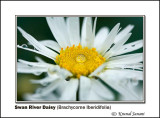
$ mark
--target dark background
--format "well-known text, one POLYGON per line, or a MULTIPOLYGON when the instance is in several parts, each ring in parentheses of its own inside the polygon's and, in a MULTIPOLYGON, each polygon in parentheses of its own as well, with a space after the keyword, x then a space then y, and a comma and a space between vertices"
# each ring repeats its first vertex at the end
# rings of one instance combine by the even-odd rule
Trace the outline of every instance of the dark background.
MULTIPOLYGON (((110 30, 118 23, 120 23, 121 30, 122 30, 129 24, 131 24, 135 26, 133 30, 130 32, 132 32, 132 36, 130 38, 127 42, 127 43, 142 39, 143 39, 143 17, 98 17, 97 20, 96 32, 101 28, 105 26, 107 26, 110 30)), ((55 40, 50 30, 46 21, 45 17, 17 17, 17 26, 19 26, 23 29, 28 33, 38 40, 42 40, 49 39, 55 40)), ((17 74, 17 101, 19 101, 23 100, 23 97, 22 97, 24 93, 33 93, 38 86, 41 86, 36 84, 31 84, 29 80, 34 79, 41 79, 41 78, 46 75, 42 74, 41 76, 37 76, 30 74, 17 74)), ((21 49, 17 49, 17 59, 23 59, 29 61, 36 61, 34 56, 38 56, 45 60, 46 62, 50 63, 54 63, 54 61, 38 54, 21 49)), ((28 44, 27 40, 24 38, 23 37, 19 31, 17 31, 17 45, 28 44)), ((80 17, 80 26, 82 26, 82 23, 83 19, 84 18, 80 17)), ((144 49, 140 49, 138 50, 131 53, 139 52, 142 52, 143 50, 144 49)), ((94 21, 94 16, 93 19, 94 21)))

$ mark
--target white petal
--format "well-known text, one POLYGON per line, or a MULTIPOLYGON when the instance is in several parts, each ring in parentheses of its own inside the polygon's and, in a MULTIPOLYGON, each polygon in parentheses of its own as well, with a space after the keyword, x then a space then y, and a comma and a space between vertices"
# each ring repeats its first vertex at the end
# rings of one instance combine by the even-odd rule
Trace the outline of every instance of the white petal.
POLYGON ((58 94, 52 93, 46 96, 43 96, 44 101, 58 101, 59 100, 59 96, 56 95, 58 94))
POLYGON ((96 16, 94 20, 93 31, 93 36, 95 40, 95 38, 96 26, 97 21, 97 17, 96 16))
POLYGON ((45 53, 32 49, 24 47, 17 45, 17 48, 19 48, 33 52, 44 56, 49 58, 53 60, 55 60, 55 58, 47 55, 45 53))
POLYGON ((127 71, 111 70, 107 70, 106 72, 99 75, 100 78, 110 86, 124 96, 126 96, 131 100, 138 100, 140 99, 132 89, 129 85, 130 84, 130 80, 135 79, 135 80, 139 79, 142 80, 143 78, 142 79, 143 74, 142 72, 130 71, 131 72, 127 71))
POLYGON ((121 64, 133 64, 138 63, 143 61, 143 53, 135 53, 136 54, 121 55, 123 56, 112 57, 110 58, 108 63, 121 64))
MULTIPOLYGON (((138 99, 138 101, 143 100, 144 96, 143 98, 143 86, 140 87, 139 85, 135 86, 133 86, 131 82, 128 82, 127 89, 129 89, 129 91, 136 95, 138 97, 137 101, 138 99)), ((126 101, 137 100, 133 98, 132 97, 127 95, 124 95, 120 94, 122 95, 118 98, 122 101, 126 101)))
POLYGON ((89 95, 91 91, 91 80, 89 78, 82 76, 80 77, 80 81, 79 94, 79 98, 81 101, 86 100, 87 100, 89 95))
POLYGON ((39 57, 35 56, 35 58, 38 62, 43 63, 47 63, 39 57))
POLYGON ((139 40, 137 41, 123 45, 117 52, 115 52, 114 56, 117 55, 123 54, 126 53, 133 51, 134 51, 143 47, 143 40, 139 40))
POLYGON ((80 26, 78 25, 80 25, 79 21, 79 17, 71 17, 67 18, 67 22, 66 20, 67 24, 68 32, 71 45, 71 47, 74 43, 76 47, 77 46, 78 46, 80 42, 80 26))
POLYGON ((31 101, 53 101, 58 100, 58 97, 54 94, 52 93, 46 96, 41 96, 41 94, 34 93, 36 94, 26 94, 22 97, 24 97, 24 100, 31 101))
MULTIPOLYGON (((143 86, 142 86, 139 84, 136 86, 131 86, 135 88, 133 88, 135 92, 139 97, 141 101, 142 100, 144 99, 143 86)), ((132 85, 132 83, 130 84, 132 85)))
MULTIPOLYGON (((61 48, 58 43, 54 41, 49 39, 44 39, 46 40, 42 40, 38 42, 45 46, 55 51, 60 52, 61 48)), ((31 45, 31 43, 27 43, 30 45, 31 45)))
POLYGON ((61 83, 61 81, 65 81, 61 79, 57 79, 55 80, 54 80, 51 84, 44 88, 41 88, 40 94, 42 95, 40 96, 46 96, 54 91, 61 83))
POLYGON ((55 77, 52 76, 52 78, 47 76, 47 77, 44 78, 39 80, 32 80, 30 81, 34 84, 40 84, 44 86, 45 86, 49 83, 50 83, 59 78, 58 75, 53 76, 55 77))
POLYGON ((111 79, 116 81, 117 79, 117 81, 129 79, 138 80, 143 80, 143 72, 141 71, 130 70, 122 69, 107 69, 106 71, 100 74, 101 77, 106 78, 113 78, 111 79))
POLYGON ((45 40, 41 41, 38 41, 45 46, 54 50, 58 52, 60 52, 61 49, 58 43, 52 40, 45 40))
POLYGON ((90 77, 95 76, 96 75, 100 72, 106 67, 107 63, 105 63, 100 66, 94 71, 88 76, 90 77))
POLYGON ((91 17, 88 17, 84 18, 82 29, 82 40, 81 41, 82 47, 86 47, 91 48, 93 45, 94 40, 94 36, 92 30, 92 21, 91 17))
POLYGON ((46 17, 47 22, 54 36, 58 43, 62 48, 66 48, 68 45, 70 48, 70 45, 71 47, 69 38, 66 25, 65 21, 63 17, 57 17, 51 18, 53 17, 46 17))
POLYGON ((92 88, 91 91, 89 95, 88 96, 87 100, 90 101, 99 101, 102 100, 100 101, 107 100, 98 95, 97 94, 92 88))
POLYGON ((59 68, 61 67, 57 65, 53 66, 51 66, 48 68, 48 72, 49 76, 54 76, 54 74, 57 74, 60 78, 65 79, 70 76, 72 76, 72 73, 69 71, 63 68, 59 68))
POLYGON ((109 29, 106 27, 104 27, 100 29, 96 35, 94 42, 94 47, 97 48, 103 44, 107 37, 109 32, 109 29))
POLYGON ((119 33, 118 34, 115 38, 114 43, 116 43, 123 39, 134 27, 134 25, 129 25, 126 27, 119 33))
POLYGON ((114 95, 112 91, 110 90, 99 81, 94 79, 90 80, 92 81, 92 85, 93 89, 96 93, 97 95, 101 97, 105 100, 113 100, 114 99, 114 95))
POLYGON ((43 101, 44 99, 38 94, 24 94, 23 98, 25 99, 23 100, 30 101, 43 101))
POLYGON ((97 17, 95 17, 93 27, 93 32, 92 30, 93 34, 92 32, 93 38, 93 42, 91 47, 94 47, 94 43, 96 35, 96 29, 97 17))
POLYGON ((108 35, 107 38, 101 46, 100 44, 98 48, 97 46, 97 50, 100 54, 104 55, 105 52, 110 48, 113 43, 116 36, 119 30, 118 31, 120 24, 119 22, 115 27, 114 25, 114 27, 108 35))
POLYGON ((16 28, 22 33, 23 37, 27 39, 36 49, 44 54, 48 55, 50 57, 56 58, 57 55, 58 54, 53 51, 49 49, 43 45, 39 43, 36 39, 26 32, 21 28, 19 27, 16 28))
POLYGON ((44 72, 47 72, 47 68, 45 67, 32 67, 22 63, 17 62, 17 67, 18 65, 17 72, 20 73, 31 73, 37 75, 39 75, 44 72))
POLYGON ((48 70, 51 68, 55 68, 59 65, 54 65, 43 62, 31 62, 19 59, 18 62, 19 60, 18 65, 18 72, 21 73, 31 73, 37 75, 39 75, 43 72, 49 72, 47 73, 51 72, 48 70))
POLYGON ((55 66, 47 63, 33 62, 25 61, 27 60, 18 59, 19 62, 30 66, 43 67, 45 68, 51 66, 55 66))
POLYGON ((78 79, 70 79, 72 80, 68 81, 67 85, 63 93, 62 92, 62 97, 61 95, 60 100, 73 100, 71 101, 75 100, 74 101, 76 100, 76 95, 78 87, 78 79))
POLYGON ((90 79, 86 77, 81 76, 80 81, 80 100, 83 100, 81 101, 86 100, 112 100, 114 99, 114 95, 113 94, 110 90, 97 80, 93 79, 94 78, 90 79))
POLYGON ((43 72, 48 72, 48 75, 51 77, 55 77, 55 74, 59 76, 59 78, 65 79, 69 76, 72 76, 72 73, 65 69, 61 68, 59 67, 61 66, 55 65, 54 65, 42 62, 43 63, 39 62, 30 62, 23 60, 19 59, 20 65, 19 63, 18 72, 21 73, 30 73, 37 74, 39 72, 40 74, 41 70, 43 72))
POLYGON ((68 84, 68 81, 65 80, 60 82, 62 83, 57 87, 56 92, 56 93, 59 97, 59 100, 61 96, 68 84))
POLYGON ((72 76, 72 73, 67 70, 63 68, 59 68, 61 67, 59 65, 55 65, 46 63, 42 62, 44 63, 38 62, 31 62, 19 59, 19 63, 20 62, 29 66, 38 67, 39 68, 43 68, 47 69, 48 74, 51 76, 53 75, 54 77, 56 73, 59 77, 64 79, 69 76, 72 76))
POLYGON ((131 33, 130 33, 125 36, 124 37, 124 38, 119 41, 107 52, 105 52, 107 53, 103 56, 107 59, 112 56, 115 54, 113 53, 116 53, 122 46, 129 38, 131 35, 131 33))
POLYGON ((143 70, 140 68, 143 68, 143 64, 141 63, 125 64, 111 63, 108 62, 106 66, 106 68, 111 68, 115 69, 117 68, 126 69, 124 68, 130 69, 128 68, 133 69, 143 70))

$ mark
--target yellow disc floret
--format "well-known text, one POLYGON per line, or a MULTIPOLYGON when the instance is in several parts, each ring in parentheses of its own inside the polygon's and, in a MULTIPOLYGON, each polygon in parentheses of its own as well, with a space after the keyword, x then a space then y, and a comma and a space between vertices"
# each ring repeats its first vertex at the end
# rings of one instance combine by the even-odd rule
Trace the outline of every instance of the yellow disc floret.
POLYGON ((98 53, 95 48, 89 49, 87 47, 81 48, 83 47, 79 44, 78 46, 73 45, 72 47, 67 47, 64 51, 63 48, 61 49, 60 53, 56 58, 56 63, 60 65, 60 67, 64 68, 68 70, 73 73, 73 75, 77 77, 78 78, 80 78, 81 75, 87 76, 88 75, 92 72, 98 67, 105 62, 105 58, 103 57, 99 54, 98 53))

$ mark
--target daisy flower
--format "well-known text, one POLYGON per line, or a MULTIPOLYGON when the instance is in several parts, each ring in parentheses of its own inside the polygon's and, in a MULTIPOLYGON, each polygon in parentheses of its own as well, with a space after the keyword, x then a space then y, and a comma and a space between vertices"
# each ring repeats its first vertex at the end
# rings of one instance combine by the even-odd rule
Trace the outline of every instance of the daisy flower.
POLYGON ((61 100, 78 101, 95 100, 112 101, 116 100, 115 91, 121 96, 117 100, 142 100, 143 98, 140 88, 138 88, 138 82, 143 80, 143 53, 135 53, 130 54, 130 52, 134 51, 143 47, 143 40, 139 40, 126 44, 126 42, 131 36, 131 31, 134 27, 133 25, 129 25, 120 32, 120 23, 115 25, 109 33, 108 27, 102 27, 96 34, 96 27, 97 17, 92 24, 92 17, 85 17, 82 24, 82 28, 80 31, 80 22, 78 17, 70 17, 66 18, 60 17, 46 17, 46 20, 51 31, 56 41, 52 40, 45 40, 39 41, 25 31, 19 26, 17 28, 24 38, 28 41, 30 45, 34 46, 34 49, 26 47, 23 45, 17 45, 17 47, 26 50, 45 56, 54 61, 56 63, 48 63, 38 57, 35 57, 38 62, 30 62, 22 59, 18 59, 18 66, 17 73, 29 73, 37 75, 44 73, 46 73, 45 77, 39 80, 32 80, 31 82, 34 84, 40 84, 43 86, 36 90, 34 94, 25 94, 25 100, 48 101, 57 101, 61 100))

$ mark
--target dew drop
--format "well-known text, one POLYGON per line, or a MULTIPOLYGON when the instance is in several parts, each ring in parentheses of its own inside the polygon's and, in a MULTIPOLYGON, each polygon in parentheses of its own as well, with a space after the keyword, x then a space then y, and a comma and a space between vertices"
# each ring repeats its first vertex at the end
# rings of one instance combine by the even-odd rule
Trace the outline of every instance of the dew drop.
POLYGON ((27 48, 28 47, 27 44, 23 44, 21 45, 23 48, 27 48))

